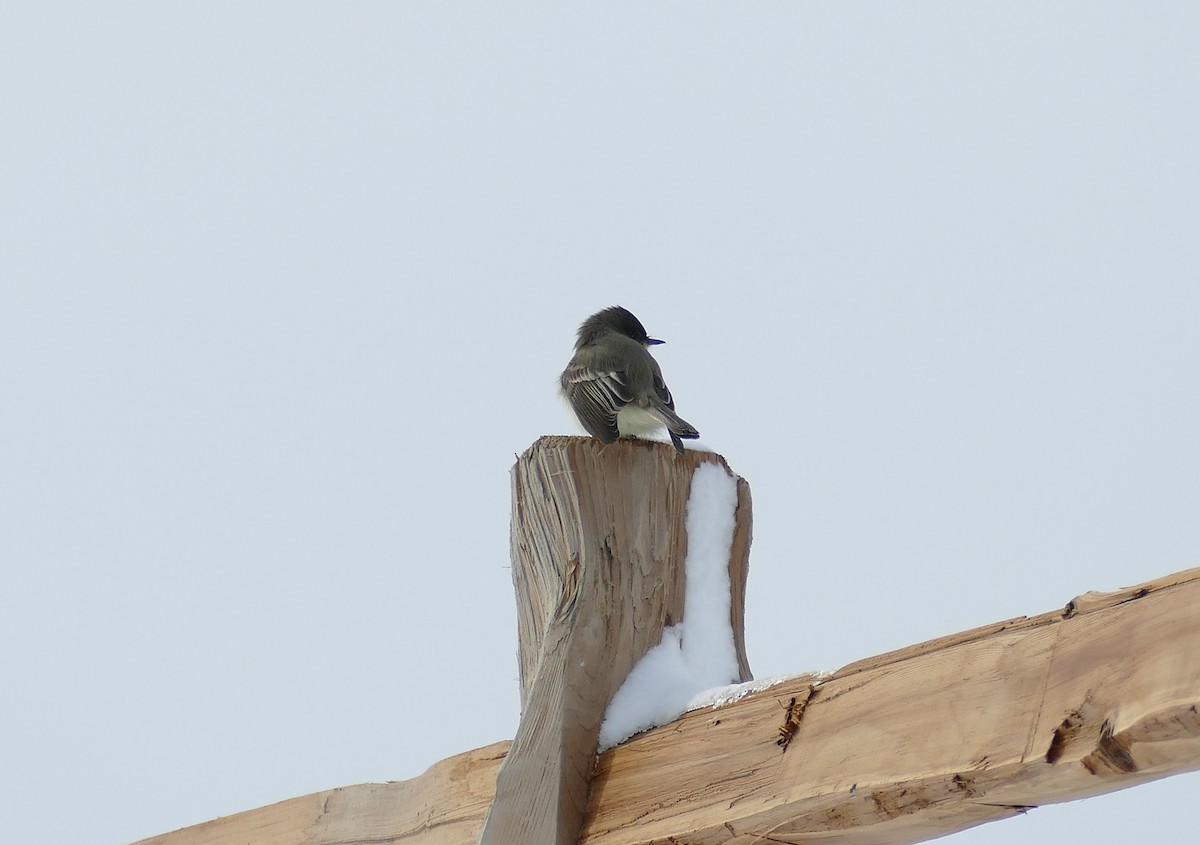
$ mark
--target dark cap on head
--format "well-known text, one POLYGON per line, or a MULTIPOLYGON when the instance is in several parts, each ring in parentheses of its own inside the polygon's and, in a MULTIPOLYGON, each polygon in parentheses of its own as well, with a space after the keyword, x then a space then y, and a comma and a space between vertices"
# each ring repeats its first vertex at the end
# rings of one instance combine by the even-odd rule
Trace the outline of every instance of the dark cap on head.
POLYGON ((626 336, 644 345, 655 345, 663 343, 663 341, 649 337, 642 323, 626 308, 619 306, 612 306, 596 313, 587 318, 580 327, 578 340, 575 345, 577 350, 594 341, 605 332, 612 331, 626 336))

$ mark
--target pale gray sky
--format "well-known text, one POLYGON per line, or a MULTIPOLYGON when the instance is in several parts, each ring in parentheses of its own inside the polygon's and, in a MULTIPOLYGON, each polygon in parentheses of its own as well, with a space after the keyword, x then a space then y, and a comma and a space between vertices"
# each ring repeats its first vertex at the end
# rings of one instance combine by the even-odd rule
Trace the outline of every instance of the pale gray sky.
MULTIPOLYGON (((656 350, 683 414, 752 486, 756 519, 747 615, 747 649, 756 675, 833 668, 860 657, 1200 564, 1200 155, 1200 12, 1193 3, 1010 3, 700 3, 6 3, 0 11, 0 539, 0 776, 7 842, 117 844, 328 787, 416 776, 439 759, 513 735, 518 717, 515 618, 508 567, 509 465, 540 434, 576 431, 554 391, 580 319, 601 307, 623 303, 669 344, 656 350)), ((962 833, 954 843, 1100 841, 1192 842, 1196 774, 962 833)))

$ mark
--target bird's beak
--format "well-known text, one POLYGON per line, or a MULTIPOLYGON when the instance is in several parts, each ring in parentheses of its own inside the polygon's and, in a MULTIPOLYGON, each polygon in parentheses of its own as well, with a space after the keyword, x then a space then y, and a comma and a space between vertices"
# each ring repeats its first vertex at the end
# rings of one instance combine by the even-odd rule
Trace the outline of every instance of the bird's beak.
POLYGON ((646 345, 659 345, 665 343, 665 341, 659 339, 651 338, 647 338, 646 345))

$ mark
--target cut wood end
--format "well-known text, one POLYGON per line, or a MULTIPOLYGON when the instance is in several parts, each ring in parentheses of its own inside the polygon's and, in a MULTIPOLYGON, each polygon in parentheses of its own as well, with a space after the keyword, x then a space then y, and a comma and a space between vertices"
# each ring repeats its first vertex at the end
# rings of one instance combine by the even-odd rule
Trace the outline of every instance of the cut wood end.
POLYGON ((687 449, 682 453, 677 452, 670 442, 630 438, 623 438, 607 444, 593 437, 564 435, 543 435, 518 456, 518 464, 532 459, 538 452, 571 450, 577 454, 599 459, 606 455, 614 455, 626 450, 640 450, 660 453, 663 459, 686 461, 694 467, 707 462, 719 462, 732 476, 740 478, 729 466, 724 456, 717 452, 697 449, 687 449))

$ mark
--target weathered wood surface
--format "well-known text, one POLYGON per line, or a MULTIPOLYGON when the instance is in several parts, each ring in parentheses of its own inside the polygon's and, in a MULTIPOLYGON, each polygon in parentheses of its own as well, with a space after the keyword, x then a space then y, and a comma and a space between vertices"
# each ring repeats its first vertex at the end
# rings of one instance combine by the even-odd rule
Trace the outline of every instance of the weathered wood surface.
MULTIPOLYGON (((1200 568, 1115 593, 1082 595, 1063 610, 996 623, 855 663, 822 680, 798 678, 715 710, 696 711, 604 753, 598 761, 583 838, 586 845, 662 845, 671 839, 695 845, 762 842, 880 845, 923 841, 1049 803, 1081 798, 1200 768, 1200 568), (786 752, 776 744, 790 698, 809 701, 786 752)), ((376 845, 471 845, 477 840, 507 742, 442 760, 419 778, 397 783, 352 786, 311 795, 145 840, 141 845, 342 845, 369 841, 376 845)))
MULTIPOLYGON (((511 540, 514 584, 517 594, 522 717, 515 739, 498 775, 497 792, 481 836, 481 845, 510 845, 514 843, 576 844, 584 816, 600 728, 606 707, 635 663, 661 640, 663 628, 681 620, 684 612, 686 535, 685 516, 694 471, 703 463, 716 463, 732 476, 719 454, 690 451, 680 455, 668 444, 623 440, 606 445, 592 438, 542 437, 519 458, 512 472, 513 506, 511 540)), ((741 626, 750 533, 749 486, 739 478, 736 527, 728 564, 731 587, 731 617, 742 675, 728 682, 749 679, 741 626)))
POLYGON ((361 784, 327 790, 210 821, 146 839, 135 845, 340 845, 387 845, 391 843, 430 845, 437 843, 476 843, 485 814, 494 797, 497 770, 512 743, 505 741, 443 759, 417 778, 397 782, 361 784))
POLYGON ((1079 799, 1200 767, 1200 568, 1108 595, 1090 593, 1072 602, 1066 610, 1004 621, 852 664, 812 687, 803 681, 779 686, 720 711, 696 712, 622 746, 599 761, 584 839, 589 845, 661 842, 669 835, 693 845, 754 842, 888 844, 918 842, 1023 812, 1037 805, 1079 799), (763 724, 782 727, 782 705, 793 696, 808 700, 804 715, 786 753, 779 754, 763 724), (664 807, 645 798, 650 787, 676 799, 664 807), (735 787, 714 783, 704 767, 735 787))

